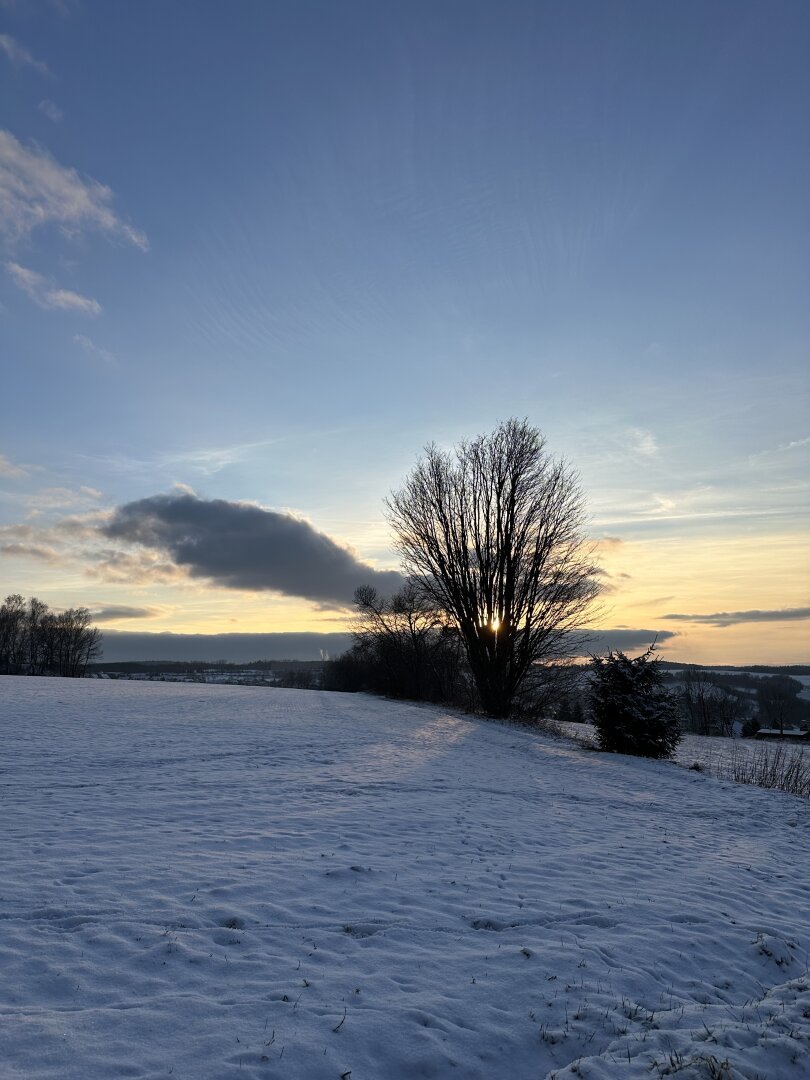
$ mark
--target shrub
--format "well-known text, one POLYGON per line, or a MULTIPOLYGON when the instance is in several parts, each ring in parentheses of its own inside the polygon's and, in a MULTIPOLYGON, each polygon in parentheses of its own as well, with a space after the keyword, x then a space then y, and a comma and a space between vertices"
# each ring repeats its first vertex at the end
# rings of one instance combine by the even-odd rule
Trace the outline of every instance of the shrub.
POLYGON ((609 652, 607 656, 594 658, 591 709, 599 746, 601 750, 655 758, 671 758, 681 738, 675 699, 665 688, 653 645, 643 654, 631 659, 620 651, 609 652))

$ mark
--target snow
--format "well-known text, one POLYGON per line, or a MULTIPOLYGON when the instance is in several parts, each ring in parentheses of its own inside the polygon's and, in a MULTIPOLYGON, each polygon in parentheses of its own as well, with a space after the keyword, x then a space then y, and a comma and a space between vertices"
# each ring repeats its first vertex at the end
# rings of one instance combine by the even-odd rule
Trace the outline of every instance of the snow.
POLYGON ((726 783, 670 764, 596 754, 553 738, 440 711, 360 696, 244 687, 0 677, 0 1074, 4 1080, 109 1080, 120 1077, 190 1080, 399 1080, 456 1076, 464 1080, 677 1077, 806 1078, 810 1059, 810 805, 789 795, 726 783))

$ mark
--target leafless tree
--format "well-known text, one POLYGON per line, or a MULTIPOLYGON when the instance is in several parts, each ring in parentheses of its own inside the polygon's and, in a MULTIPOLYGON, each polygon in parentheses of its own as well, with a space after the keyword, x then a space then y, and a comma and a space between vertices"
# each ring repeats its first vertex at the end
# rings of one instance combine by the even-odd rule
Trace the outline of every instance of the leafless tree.
POLYGON ((711 672, 692 666, 687 666, 681 675, 682 689, 679 696, 679 703, 685 729, 696 734, 732 737, 738 724, 742 723, 751 711, 741 694, 735 694, 731 689, 717 684, 711 672))
POLYGON ((365 658, 373 669, 372 682, 388 696, 425 700, 455 700, 463 680, 459 662, 461 658, 457 635, 444 614, 438 610, 415 581, 410 580, 391 598, 381 597, 373 586, 360 586, 355 592, 356 615, 352 633, 356 655, 365 658))
POLYGON ((88 663, 95 659, 101 651, 101 632, 92 625, 92 617, 88 608, 68 609, 56 617, 58 661, 58 674, 70 677, 83 677, 88 663))
POLYGON ((511 419, 491 433, 460 444, 450 453, 430 444, 401 488, 387 500, 388 516, 404 566, 434 608, 445 613, 459 630, 484 711, 494 717, 509 717, 522 688, 538 664, 557 662, 582 651, 583 638, 579 630, 599 591, 591 549, 584 536, 585 505, 577 477, 565 463, 549 456, 543 435, 526 421, 511 419))
POLYGON ((101 650, 101 632, 92 625, 92 616, 87 608, 68 609, 58 614, 51 612, 47 604, 33 596, 27 604, 21 595, 15 594, 6 598, 0 609, 0 672, 12 674, 51 674, 72 677, 83 677, 89 662, 97 658, 101 650))
POLYGON ((49 612, 48 605, 36 597, 30 597, 26 612, 27 671, 37 674, 43 670, 45 658, 44 654, 46 622, 49 612))
POLYGON ((21 670, 25 659, 26 637, 25 633, 26 623, 25 601, 23 596, 19 594, 8 595, 0 608, 0 672, 14 674, 21 670))

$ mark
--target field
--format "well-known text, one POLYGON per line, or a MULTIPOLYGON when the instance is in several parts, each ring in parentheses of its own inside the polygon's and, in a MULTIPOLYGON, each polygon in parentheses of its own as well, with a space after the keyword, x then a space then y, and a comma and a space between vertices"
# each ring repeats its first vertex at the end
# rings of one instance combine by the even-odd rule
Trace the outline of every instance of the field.
POLYGON ((190 1080, 407 1080, 454 1077, 470 1080, 677 1077, 804 1078, 810 1061, 810 803, 788 795, 728 783, 677 766, 598 754, 553 738, 440 711, 359 696, 240 687, 0 677, 0 1059, 2 1080, 109 1080, 120 1077, 190 1080))

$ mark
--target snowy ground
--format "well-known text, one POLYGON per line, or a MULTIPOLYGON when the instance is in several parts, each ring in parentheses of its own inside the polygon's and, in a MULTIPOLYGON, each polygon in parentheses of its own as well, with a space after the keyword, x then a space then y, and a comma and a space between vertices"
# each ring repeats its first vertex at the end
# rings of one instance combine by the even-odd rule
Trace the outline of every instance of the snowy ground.
MULTIPOLYGON (((733 776, 735 763, 748 758, 754 758, 779 747, 787 756, 796 755, 806 756, 810 761, 810 747, 802 743, 782 742, 778 740, 763 740, 697 735, 686 733, 682 737, 675 754, 675 760, 681 765, 688 767, 699 766, 711 774, 722 779, 729 779, 733 776)), ((562 733, 584 745, 597 746, 596 729, 590 724, 565 722, 557 725, 562 733)))
POLYGON ((5 1080, 102 1080, 172 1076, 178 1080, 413 1080, 424 1077, 499 1080, 539 1080, 546 1076, 598 1078, 685 1077, 806 1078, 810 1073, 810 804, 789 796, 726 783, 667 764, 597 754, 519 730, 358 696, 251 688, 0 677, 0 1076, 5 1080))

